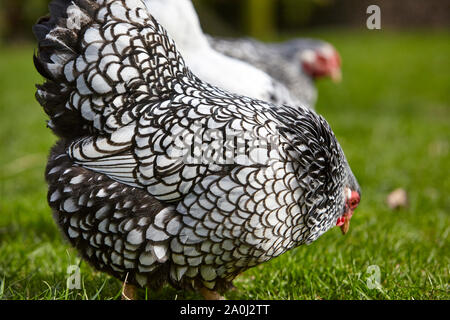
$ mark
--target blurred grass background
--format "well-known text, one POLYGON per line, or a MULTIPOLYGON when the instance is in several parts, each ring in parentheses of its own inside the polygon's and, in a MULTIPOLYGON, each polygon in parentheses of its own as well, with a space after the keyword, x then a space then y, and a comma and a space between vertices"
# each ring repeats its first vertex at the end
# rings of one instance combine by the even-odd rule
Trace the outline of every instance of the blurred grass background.
MULTIPOLYGON (((337 85, 326 80, 318 81, 319 97, 317 109, 331 124, 363 189, 363 199, 353 219, 349 234, 343 237, 338 229, 331 230, 310 246, 302 246, 245 273, 234 282, 238 290, 226 294, 227 299, 449 299, 450 165, 450 62, 450 32, 439 24, 429 23, 428 27, 419 24, 411 31, 393 23, 378 31, 365 31, 365 22, 358 26, 352 24, 318 25, 309 18, 300 23, 303 29, 281 27, 276 18, 271 26, 253 29, 242 23, 226 28, 230 5, 219 0, 203 5, 198 1, 203 22, 220 12, 224 14, 223 24, 204 23, 204 27, 211 32, 232 29, 234 33, 256 35, 265 28, 274 32, 261 38, 280 40, 298 36, 318 37, 331 42, 343 57, 343 82, 337 85), (385 201, 387 195, 396 188, 404 188, 409 194, 409 207, 394 211, 388 208, 385 201), (379 266, 381 273, 381 289, 369 289, 366 282, 368 277, 367 268, 371 265, 379 266)), ((34 98, 34 84, 43 82, 33 67, 32 57, 35 44, 29 41, 29 34, 9 38, 4 28, 0 48, 0 299, 114 299, 120 296, 121 282, 95 271, 79 259, 75 251, 64 242, 52 219, 46 200, 46 186, 43 175, 47 154, 55 139, 45 124, 46 116, 34 98), (73 264, 81 265, 82 290, 66 290, 67 267, 73 264)), ((194 294, 180 292, 165 286, 160 292, 141 292, 141 298, 158 299, 200 298, 194 294)), ((234 19, 242 21, 246 6, 232 1, 239 9, 234 19)), ((310 12, 325 12, 321 5, 313 4, 310 12)), ((35 19, 41 9, 26 8, 35 19)), ((331 8, 337 4, 332 1, 327 5, 331 8)))

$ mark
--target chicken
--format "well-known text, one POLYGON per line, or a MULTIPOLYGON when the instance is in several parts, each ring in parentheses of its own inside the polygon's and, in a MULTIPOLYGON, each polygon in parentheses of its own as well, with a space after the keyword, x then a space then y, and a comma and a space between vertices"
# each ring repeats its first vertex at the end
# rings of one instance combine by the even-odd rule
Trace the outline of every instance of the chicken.
POLYGON ((46 170, 48 201, 57 224, 67 239, 92 266, 134 286, 157 289, 167 282, 176 288, 199 291, 207 298, 218 298, 241 272, 278 256, 290 249, 314 241, 333 226, 347 225, 360 199, 360 189, 343 152, 328 123, 319 115, 305 107, 280 106, 227 92, 202 81, 191 72, 164 29, 150 14, 142 0, 52 0, 49 16, 41 19, 33 29, 39 43, 35 63, 37 69, 47 80, 37 87, 36 97, 49 117, 48 125, 59 138, 50 154, 46 170))
POLYGON ((264 43, 251 38, 231 39, 221 39, 208 36, 208 40, 212 48, 228 56, 245 61, 258 68, 266 72, 275 79, 283 83, 297 99, 308 106, 314 108, 317 98, 317 90, 315 86, 315 80, 319 78, 329 76, 336 82, 341 80, 341 61, 340 56, 334 47, 330 44, 321 40, 304 38, 295 39, 282 43, 264 43))
POLYGON ((150 13, 166 30, 175 43, 190 70, 201 79, 230 92, 278 104, 298 105, 305 102, 297 99, 290 93, 286 86, 263 71, 243 61, 232 58, 218 52, 211 47, 201 27, 199 19, 191 0, 143 0, 150 13))

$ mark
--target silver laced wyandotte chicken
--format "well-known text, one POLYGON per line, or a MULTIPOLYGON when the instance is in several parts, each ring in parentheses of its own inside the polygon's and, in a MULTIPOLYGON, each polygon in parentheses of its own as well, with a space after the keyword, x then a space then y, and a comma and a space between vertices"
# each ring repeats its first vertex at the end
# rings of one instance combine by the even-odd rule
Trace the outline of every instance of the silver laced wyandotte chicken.
POLYGON ((224 39, 220 38, 208 37, 208 40, 212 48, 226 55, 246 62, 266 72, 275 79, 279 81, 286 86, 294 97, 308 106, 314 109, 317 98, 316 80, 325 77, 330 77, 333 81, 337 82, 341 81, 341 59, 339 54, 335 48, 330 44, 322 40, 309 38, 299 38, 280 43, 266 43, 250 38, 224 39))
POLYGON ((141 0, 54 0, 50 6, 50 16, 41 19, 33 28, 40 45, 35 60, 36 68, 47 80, 37 87, 36 97, 49 117, 48 125, 59 138, 50 154, 46 171, 48 198, 55 220, 67 239, 92 266, 127 283, 124 294, 131 296, 136 286, 156 290, 167 282, 176 288, 197 290, 206 298, 221 298, 220 294, 230 287, 232 280, 242 272, 300 245, 310 243, 336 225, 347 231, 350 219, 360 200, 360 189, 341 148, 328 123, 320 116, 303 106, 280 106, 229 93, 204 82, 192 74, 165 31, 150 14, 141 0))

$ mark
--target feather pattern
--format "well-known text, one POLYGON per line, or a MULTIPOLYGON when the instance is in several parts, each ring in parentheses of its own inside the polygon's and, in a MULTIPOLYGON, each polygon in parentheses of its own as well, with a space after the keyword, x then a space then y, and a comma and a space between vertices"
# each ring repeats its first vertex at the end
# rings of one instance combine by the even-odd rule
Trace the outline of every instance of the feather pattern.
POLYGON ((48 81, 38 89, 38 98, 53 123, 53 130, 62 137, 50 154, 45 177, 49 185, 48 201, 54 212, 55 219, 68 240, 97 269, 140 286, 155 288, 169 281, 174 287, 225 289, 240 272, 269 260, 300 244, 312 242, 334 225, 345 209, 345 188, 356 183, 340 146, 327 122, 321 117, 305 107, 280 106, 227 92, 200 80, 185 65, 173 42, 140 0, 53 0, 51 8, 51 18, 42 20, 34 29, 40 42, 35 64, 48 81), (62 60, 49 58, 66 52, 62 60))

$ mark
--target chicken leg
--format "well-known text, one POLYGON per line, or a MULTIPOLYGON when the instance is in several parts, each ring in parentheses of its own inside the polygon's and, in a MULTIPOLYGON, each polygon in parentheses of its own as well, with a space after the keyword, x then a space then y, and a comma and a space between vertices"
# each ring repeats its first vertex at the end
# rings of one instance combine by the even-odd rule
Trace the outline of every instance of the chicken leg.
POLYGON ((218 293, 218 292, 210 290, 204 287, 203 286, 200 290, 201 295, 203 296, 205 300, 225 300, 225 298, 218 293))
POLYGON ((122 300, 136 300, 137 298, 137 290, 136 286, 126 283, 126 281, 125 281, 122 288, 122 292, 121 296, 122 300))

